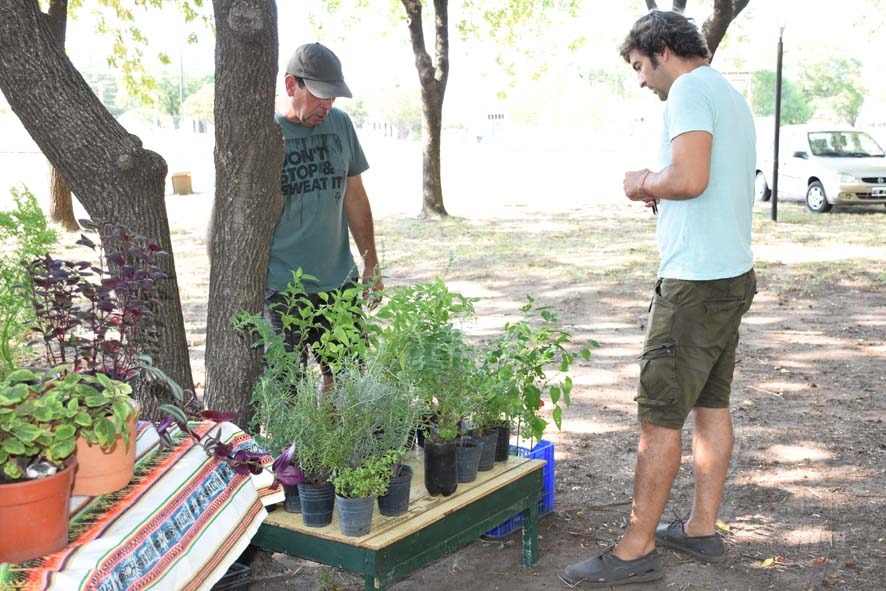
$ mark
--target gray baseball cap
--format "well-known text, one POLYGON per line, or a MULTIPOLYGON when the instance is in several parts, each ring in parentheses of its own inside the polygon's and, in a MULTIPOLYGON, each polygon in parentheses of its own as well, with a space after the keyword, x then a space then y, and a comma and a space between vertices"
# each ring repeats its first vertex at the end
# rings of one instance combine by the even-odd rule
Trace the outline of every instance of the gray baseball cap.
POLYGON ((331 50, 319 43, 312 43, 299 46, 292 55, 287 64, 286 73, 304 79, 306 85, 311 94, 318 98, 324 99, 340 97, 352 98, 352 94, 344 80, 340 60, 331 50))

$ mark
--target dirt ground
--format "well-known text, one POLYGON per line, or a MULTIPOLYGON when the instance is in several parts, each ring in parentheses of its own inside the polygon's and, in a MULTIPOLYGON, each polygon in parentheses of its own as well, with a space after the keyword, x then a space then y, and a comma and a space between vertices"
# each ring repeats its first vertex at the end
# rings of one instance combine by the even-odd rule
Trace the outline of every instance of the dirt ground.
MULTIPOLYGON (((721 565, 706 566, 668 550, 661 551, 667 574, 663 580, 622 589, 739 591, 800 590, 881 591, 886 585, 886 424, 886 304, 883 287, 886 280, 886 210, 837 210, 826 216, 810 215, 801 205, 781 204, 779 224, 770 223, 767 206, 759 204, 754 218, 759 293, 743 324, 733 396, 737 442, 720 515, 729 555, 721 565)), ((378 219, 376 231, 391 286, 442 277, 452 289, 477 297, 478 320, 466 329, 479 343, 514 315, 528 293, 555 309, 578 343, 593 338, 601 344, 590 360, 574 369, 574 402, 564 415, 563 431, 546 435, 556 446, 556 509, 541 520, 540 561, 532 568, 521 567, 520 532, 498 541, 479 540, 395 583, 391 591, 543 590, 564 588, 556 577, 567 564, 581 560, 619 539, 629 513, 638 432, 633 398, 649 297, 657 263, 652 217, 646 212, 615 201, 575 211, 545 213, 509 210, 496 217, 431 224, 402 216, 378 219)), ((295 558, 263 553, 252 562, 252 591, 362 589, 361 578, 295 558)), ((205 257, 199 249, 203 231, 196 225, 174 227, 178 265, 191 269, 182 279, 196 378, 202 381, 202 324, 205 318, 205 257)), ((666 516, 687 514, 692 500, 691 425, 684 430, 684 462, 671 493, 666 516)))

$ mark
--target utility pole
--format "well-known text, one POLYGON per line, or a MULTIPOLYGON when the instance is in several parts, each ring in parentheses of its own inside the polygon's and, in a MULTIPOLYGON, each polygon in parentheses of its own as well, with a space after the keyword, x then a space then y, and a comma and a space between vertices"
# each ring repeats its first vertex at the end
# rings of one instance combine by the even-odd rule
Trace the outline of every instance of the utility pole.
POLYGON ((776 79, 776 95, 774 133, 773 175, 772 176, 773 182, 771 198, 771 220, 777 222, 778 186, 779 148, 781 112, 782 76, 783 34, 785 26, 780 24, 777 52, 776 79))

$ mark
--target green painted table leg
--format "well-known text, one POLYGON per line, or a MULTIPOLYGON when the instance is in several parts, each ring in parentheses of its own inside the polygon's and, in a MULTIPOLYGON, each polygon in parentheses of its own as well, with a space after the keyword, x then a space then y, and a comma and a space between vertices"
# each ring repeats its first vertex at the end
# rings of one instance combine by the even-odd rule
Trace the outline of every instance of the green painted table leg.
POLYGON ((523 565, 529 567, 537 563, 539 556, 539 533, 538 522, 539 514, 537 502, 532 502, 530 506, 522 512, 523 531, 522 532, 522 543, 523 565))

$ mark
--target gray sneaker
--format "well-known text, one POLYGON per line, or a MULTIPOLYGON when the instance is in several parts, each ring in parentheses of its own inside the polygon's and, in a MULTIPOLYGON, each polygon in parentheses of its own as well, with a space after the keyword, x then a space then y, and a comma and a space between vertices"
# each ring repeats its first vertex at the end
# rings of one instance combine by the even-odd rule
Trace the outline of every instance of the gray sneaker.
POLYGON ((656 531, 656 544, 686 553, 701 561, 712 563, 720 563, 726 559, 725 546, 719 532, 706 536, 686 536, 682 520, 678 519, 672 522, 659 524, 656 531))
POLYGON ((620 585, 652 581, 662 578, 664 574, 657 552, 653 550, 648 554, 633 560, 622 560, 612 554, 613 545, 593 558, 568 566, 559 578, 567 587, 574 588, 583 583, 584 587, 599 588, 607 588, 620 585))

